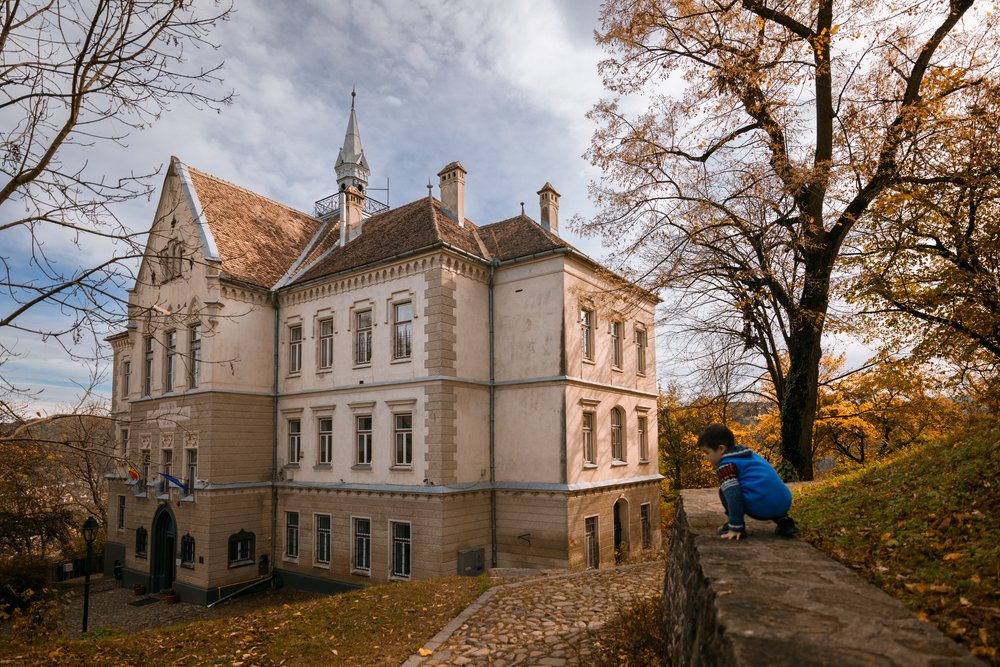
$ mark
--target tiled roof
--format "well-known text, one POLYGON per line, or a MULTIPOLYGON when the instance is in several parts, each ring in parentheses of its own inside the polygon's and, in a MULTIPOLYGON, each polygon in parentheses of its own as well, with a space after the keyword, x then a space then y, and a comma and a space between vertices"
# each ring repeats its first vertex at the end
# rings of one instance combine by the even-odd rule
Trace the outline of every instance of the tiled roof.
POLYGON ((266 198, 253 192, 189 167, 188 171, 204 213, 205 219, 214 238, 221 258, 223 273, 226 277, 270 289, 284 274, 301 253, 320 225, 319 220, 266 198))
POLYGON ((575 249, 557 236, 545 230, 536 222, 524 215, 520 215, 499 222, 484 226, 479 229, 479 235, 491 255, 497 257, 501 262, 559 248, 575 249))

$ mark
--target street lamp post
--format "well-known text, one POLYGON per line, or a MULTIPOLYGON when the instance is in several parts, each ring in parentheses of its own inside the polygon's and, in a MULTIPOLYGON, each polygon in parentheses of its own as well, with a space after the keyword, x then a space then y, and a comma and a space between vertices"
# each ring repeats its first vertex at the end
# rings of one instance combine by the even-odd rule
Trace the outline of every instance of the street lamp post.
POLYGON ((88 628, 89 596, 90 592, 90 580, 93 543, 97 535, 99 528, 99 524, 93 516, 89 516, 80 529, 87 546, 86 558, 84 592, 82 632, 86 632, 88 628))

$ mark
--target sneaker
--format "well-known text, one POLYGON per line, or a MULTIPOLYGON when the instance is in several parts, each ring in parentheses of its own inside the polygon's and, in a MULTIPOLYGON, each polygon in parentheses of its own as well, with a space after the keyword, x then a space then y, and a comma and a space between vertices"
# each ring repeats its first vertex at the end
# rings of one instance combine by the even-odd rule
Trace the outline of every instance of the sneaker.
POLYGON ((780 519, 776 520, 776 525, 775 534, 781 537, 791 538, 797 535, 798 531, 797 527, 794 521, 791 517, 787 516, 780 519))

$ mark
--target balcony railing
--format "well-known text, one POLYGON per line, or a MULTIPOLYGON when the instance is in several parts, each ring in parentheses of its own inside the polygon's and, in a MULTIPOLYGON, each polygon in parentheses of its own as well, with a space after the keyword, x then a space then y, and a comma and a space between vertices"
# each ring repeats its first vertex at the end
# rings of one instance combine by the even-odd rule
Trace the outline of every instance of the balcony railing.
MULTIPOLYGON (((325 220, 339 213, 339 192, 324 198, 315 202, 315 213, 316 217, 325 220)), ((390 209, 388 205, 371 198, 364 196, 363 213, 368 216, 379 214, 390 209)))

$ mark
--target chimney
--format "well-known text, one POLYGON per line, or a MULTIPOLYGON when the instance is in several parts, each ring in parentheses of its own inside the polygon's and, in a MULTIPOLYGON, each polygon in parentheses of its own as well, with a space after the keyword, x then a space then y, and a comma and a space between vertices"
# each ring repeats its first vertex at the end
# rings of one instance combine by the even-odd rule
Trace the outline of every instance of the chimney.
POLYGON ((352 186, 348 186, 341 194, 342 205, 340 215, 340 241, 342 245, 360 235, 362 227, 362 218, 364 202, 364 197, 359 190, 352 186))
POLYGON ((441 200, 445 208, 451 212, 460 226, 464 228, 464 185, 467 172, 460 162, 456 161, 447 165, 439 172, 441 200))
POLYGON ((544 186, 537 193, 540 199, 540 225, 546 230, 554 234, 558 234, 558 222, 559 194, 550 183, 546 182, 544 186))

